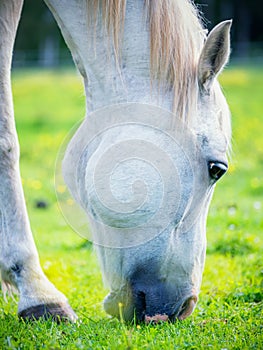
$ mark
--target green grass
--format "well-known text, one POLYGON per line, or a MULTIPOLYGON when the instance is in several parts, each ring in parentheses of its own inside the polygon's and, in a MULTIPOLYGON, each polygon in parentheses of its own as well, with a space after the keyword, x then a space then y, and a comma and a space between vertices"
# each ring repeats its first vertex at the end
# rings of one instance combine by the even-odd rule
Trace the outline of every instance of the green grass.
POLYGON ((233 154, 229 173, 218 184, 209 215, 207 232, 208 240, 207 257, 199 303, 193 315, 185 321, 154 326, 140 325, 125 325, 118 321, 110 318, 103 311, 101 303, 107 292, 103 286, 96 258, 89 244, 71 231, 57 207, 53 181, 55 162, 58 149, 63 139, 72 126, 84 116, 85 103, 81 82, 73 71, 15 71, 13 75, 13 85, 17 126, 21 147, 21 171, 27 204, 35 239, 40 255, 43 268, 48 277, 65 293, 82 321, 77 324, 56 324, 40 321, 28 324, 18 320, 16 313, 16 303, 10 299, 7 304, 0 298, 0 348, 7 349, 199 349, 261 349, 263 345, 262 309, 263 305, 263 263, 263 139, 262 135, 263 113, 262 102, 263 80, 263 68, 236 67, 225 71, 221 81, 232 111, 233 129, 233 154), (36 202, 40 200, 45 201, 48 205, 46 209, 36 209, 36 202))

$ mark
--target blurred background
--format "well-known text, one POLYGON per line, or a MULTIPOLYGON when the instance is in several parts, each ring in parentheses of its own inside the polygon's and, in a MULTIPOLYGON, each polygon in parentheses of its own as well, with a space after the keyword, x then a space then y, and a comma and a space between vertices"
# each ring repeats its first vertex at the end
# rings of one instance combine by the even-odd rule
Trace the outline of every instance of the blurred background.
MULTIPOLYGON (((76 325, 61 325, 49 327, 49 323, 30 324, 17 321, 15 299, 7 303, 0 297, 0 349, 76 349, 127 348, 129 343, 131 348, 171 348, 173 339, 176 348, 189 349, 262 349, 263 271, 262 259, 263 253, 263 114, 262 106, 263 74, 263 5, 259 0, 201 0, 195 1, 206 19, 206 26, 210 29, 220 21, 232 18, 232 53, 230 65, 219 78, 232 113, 233 139, 233 149, 228 173, 218 184, 209 213, 207 228, 207 256, 200 299, 193 317, 173 327, 169 324, 143 328, 123 328, 124 324, 107 319, 100 304, 107 292, 103 287, 98 265, 90 243, 77 235, 69 226, 59 210, 54 185, 54 169, 59 173, 59 161, 55 167, 61 144, 71 128, 85 116, 85 97, 81 80, 74 70, 71 56, 65 45, 55 21, 42 0, 25 0, 15 48, 13 65, 19 69, 13 69, 12 82, 17 127, 20 143, 20 165, 23 186, 32 228, 45 274, 66 294, 82 321, 76 325), (120 342, 129 337, 125 346, 120 342)), ((65 185, 56 186, 56 191, 62 195, 66 190, 65 185)))
MULTIPOLYGON (((13 63, 14 67, 47 67, 68 66, 73 65, 70 54, 65 44, 58 28, 52 15, 43 1, 37 0, 25 0, 24 5, 23 12, 16 41, 13 63)), ((206 25, 209 30, 216 24, 223 20, 233 18, 232 39, 232 61, 244 63, 253 62, 263 62, 263 19, 262 2, 259 0, 197 0, 195 3, 204 15, 206 25)))

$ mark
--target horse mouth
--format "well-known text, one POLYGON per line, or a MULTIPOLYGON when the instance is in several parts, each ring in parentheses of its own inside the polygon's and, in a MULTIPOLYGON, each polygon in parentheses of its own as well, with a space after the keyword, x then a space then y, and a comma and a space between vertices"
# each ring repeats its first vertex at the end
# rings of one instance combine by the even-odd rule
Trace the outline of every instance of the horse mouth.
POLYGON ((155 324, 163 322, 167 322, 169 320, 169 316, 165 314, 157 314, 153 316, 147 316, 146 314, 145 319, 145 323, 148 324, 152 323, 155 324))
POLYGON ((185 319, 189 316, 191 315, 194 310, 197 303, 197 296, 193 295, 193 296, 187 298, 183 303, 177 312, 170 316, 166 314, 156 314, 152 316, 145 315, 145 316, 144 320, 146 324, 152 323, 155 324, 163 322, 171 321, 172 322, 176 321, 177 319, 181 321, 185 319))
POLYGON ((143 321, 147 324, 151 323, 155 324, 169 321, 174 322, 177 320, 181 321, 185 319, 189 316, 191 315, 194 310, 197 303, 197 296, 193 295, 187 298, 186 298, 177 311, 172 314, 165 313, 157 313, 153 315, 148 315, 144 313, 144 318, 142 319, 141 317, 141 321, 143 321))
POLYGON ((119 297, 113 293, 110 293, 104 301, 104 307, 105 311, 115 317, 124 319, 124 321, 130 321, 135 318, 137 323, 155 324, 163 322, 174 322, 178 320, 182 321, 192 314, 196 305, 198 299, 196 295, 191 295, 185 298, 180 302, 173 307, 169 307, 163 304, 158 306, 158 305, 153 304, 151 309, 147 303, 147 298, 146 293, 141 291, 136 293, 136 299, 134 300, 135 304, 126 302, 118 303, 119 297), (120 303, 122 308, 120 313, 120 303))

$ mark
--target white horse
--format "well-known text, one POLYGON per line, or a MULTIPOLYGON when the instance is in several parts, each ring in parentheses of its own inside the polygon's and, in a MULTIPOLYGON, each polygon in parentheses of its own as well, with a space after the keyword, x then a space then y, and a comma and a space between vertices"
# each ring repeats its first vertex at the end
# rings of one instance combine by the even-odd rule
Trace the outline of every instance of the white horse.
MULTIPOLYGON (((104 303, 105 310, 110 314, 118 317, 121 306, 123 318, 150 321, 184 319, 192 313, 197 302, 205 258, 206 242, 205 228, 208 209, 215 183, 227 171, 227 153, 231 137, 230 114, 217 80, 218 75, 229 58, 229 33, 232 21, 225 21, 216 26, 207 37, 196 10, 190 0, 45 0, 60 28, 84 82, 87 105, 87 117, 70 143, 63 162, 64 177, 72 195, 89 215, 94 240, 105 280, 111 290, 104 303)), ((15 127, 10 78, 10 72, 13 46, 23 0, 1 0, 0 5, 0 235, 0 266, 3 286, 8 289, 15 285, 20 295, 17 313, 24 318, 50 317, 54 319, 65 318, 74 321, 76 317, 63 294, 48 281, 41 269, 26 210, 19 172, 19 147, 15 127)))

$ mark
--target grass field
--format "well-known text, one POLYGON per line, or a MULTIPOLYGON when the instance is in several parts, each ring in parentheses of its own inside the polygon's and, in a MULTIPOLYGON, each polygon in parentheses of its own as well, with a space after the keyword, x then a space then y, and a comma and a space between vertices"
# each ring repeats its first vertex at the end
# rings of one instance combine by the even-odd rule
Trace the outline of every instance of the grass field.
POLYGON ((218 184, 209 215, 207 232, 208 240, 207 257, 199 303, 193 315, 185 321, 173 324, 143 325, 125 325, 114 319, 110 319, 103 311, 101 303, 107 292, 103 287, 99 269, 91 245, 74 233, 67 225, 57 206, 53 180, 56 156, 61 142, 72 126, 84 116, 85 104, 81 82, 73 71, 15 71, 13 75, 13 86, 17 126, 21 147, 21 171, 27 204, 35 239, 41 259, 41 263, 46 274, 67 296, 82 322, 77 324, 59 325, 40 321, 29 324, 18 320, 16 314, 17 304, 10 298, 7 304, 0 298, 0 349, 177 349, 263 349, 263 324, 262 320, 263 294, 263 109, 262 101, 263 81, 263 68, 238 67, 225 70, 221 82, 232 111, 233 137, 233 152, 229 173, 218 184), (35 204, 41 200, 48 204, 47 208, 39 209, 35 204))

